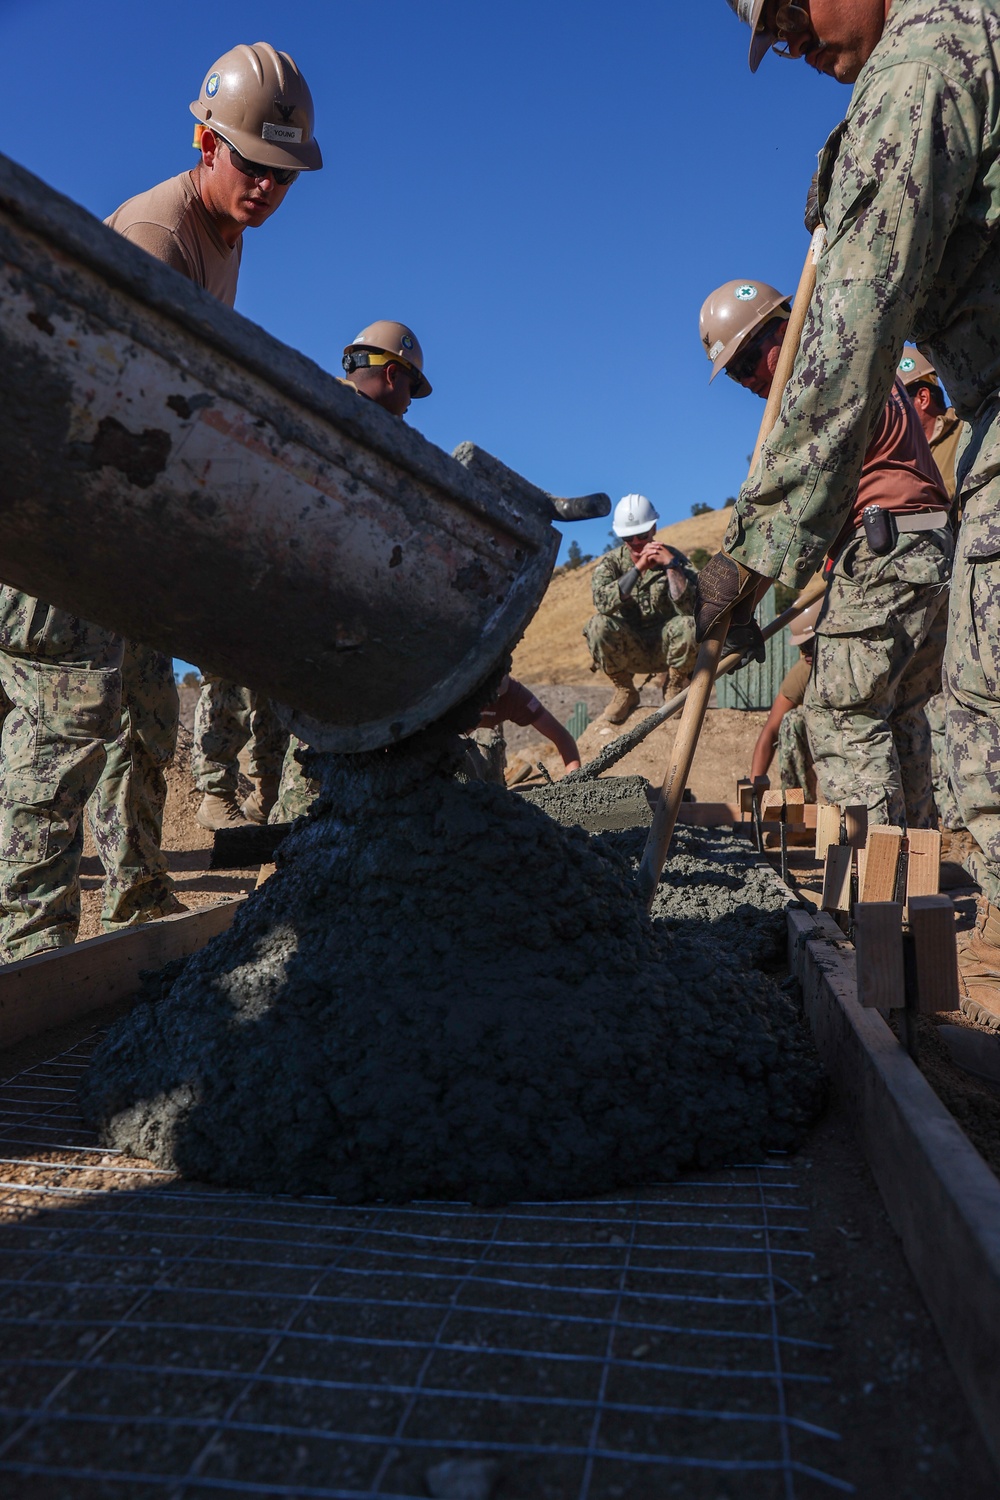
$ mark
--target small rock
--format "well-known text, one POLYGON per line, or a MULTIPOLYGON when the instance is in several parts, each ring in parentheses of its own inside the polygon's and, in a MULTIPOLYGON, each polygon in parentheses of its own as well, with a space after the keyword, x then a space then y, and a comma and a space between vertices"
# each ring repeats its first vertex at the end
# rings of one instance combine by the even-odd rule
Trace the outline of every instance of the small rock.
POLYGON ((499 1462, 491 1459, 453 1459, 435 1466, 426 1472, 425 1479, 429 1495, 439 1500, 491 1500, 499 1475, 499 1462))

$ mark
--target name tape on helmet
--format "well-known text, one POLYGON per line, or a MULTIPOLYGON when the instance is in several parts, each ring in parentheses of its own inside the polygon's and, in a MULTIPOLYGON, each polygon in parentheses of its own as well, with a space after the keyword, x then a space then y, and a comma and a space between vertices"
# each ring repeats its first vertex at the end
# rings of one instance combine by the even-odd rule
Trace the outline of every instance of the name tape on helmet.
POLYGON ((724 342, 721 340, 717 340, 711 347, 708 352, 708 357, 714 361, 722 351, 724 347, 724 342))
POLYGON ((279 143, 301 143, 303 133, 301 128, 264 122, 262 128, 262 140, 279 143))

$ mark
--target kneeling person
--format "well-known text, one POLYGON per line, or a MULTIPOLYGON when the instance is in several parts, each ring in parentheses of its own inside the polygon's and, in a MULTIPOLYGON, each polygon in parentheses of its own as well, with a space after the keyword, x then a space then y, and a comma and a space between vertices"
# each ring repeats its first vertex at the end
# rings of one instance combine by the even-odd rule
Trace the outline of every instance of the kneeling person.
POLYGON ((617 504, 612 527, 624 544, 602 558, 594 573, 592 587, 596 612, 583 630, 597 670, 603 670, 618 690, 604 716, 612 724, 622 723, 640 703, 633 679, 635 673, 662 674, 661 687, 667 699, 688 685, 696 654, 693 613, 694 575, 682 553, 654 539, 658 515, 647 497, 630 493, 617 504))

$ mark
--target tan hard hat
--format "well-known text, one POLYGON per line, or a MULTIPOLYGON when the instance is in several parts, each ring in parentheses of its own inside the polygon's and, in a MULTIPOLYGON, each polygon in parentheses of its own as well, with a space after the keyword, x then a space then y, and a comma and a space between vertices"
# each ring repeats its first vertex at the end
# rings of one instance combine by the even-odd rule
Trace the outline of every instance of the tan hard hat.
POLYGON ((817 599, 790 624, 790 634, 791 642, 795 647, 800 647, 814 638, 816 624, 825 600, 825 593, 817 599))
POLYGON ((190 104, 190 111, 205 127, 215 130, 250 161, 282 169, 309 171, 322 168, 322 156, 314 135, 314 110, 311 92, 292 58, 263 42, 238 45, 218 59, 206 75, 198 99, 190 104))
POLYGON ((751 72, 756 72, 763 58, 771 47, 780 39, 761 25, 761 16, 764 8, 765 0, 727 0, 730 6, 740 19, 749 25, 752 33, 748 61, 751 72))
POLYGON ((940 387, 940 381, 936 370, 915 345, 905 345, 897 370, 898 377, 906 387, 919 383, 929 383, 940 387))
POLYGON ((787 317, 790 310, 790 299, 772 286, 762 282, 744 280, 728 282, 714 291, 703 303, 700 313, 700 336, 707 356, 713 365, 710 383, 737 354, 742 344, 769 319, 776 316, 787 317))
POLYGON ((432 387, 423 372, 423 356, 420 344, 412 330, 402 323, 391 320, 378 320, 362 330, 344 350, 345 368, 349 368, 346 358, 356 351, 365 350, 391 355, 421 376, 420 384, 414 394, 415 400, 432 394, 432 387))

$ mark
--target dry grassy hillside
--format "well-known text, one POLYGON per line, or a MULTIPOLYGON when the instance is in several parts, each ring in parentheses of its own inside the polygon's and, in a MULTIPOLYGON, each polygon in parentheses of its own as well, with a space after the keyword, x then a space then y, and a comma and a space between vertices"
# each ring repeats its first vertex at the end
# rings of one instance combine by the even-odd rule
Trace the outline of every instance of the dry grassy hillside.
MULTIPOLYGON (((597 564, 597 560, 572 571, 561 573, 552 580, 538 611, 514 653, 513 673, 519 680, 534 684, 583 683, 591 682, 589 652, 582 636, 583 627, 592 612, 591 579, 597 564)), ((719 549, 731 513, 731 509, 720 509, 675 523, 659 530, 656 537, 688 553, 698 547, 713 553, 719 549)))

